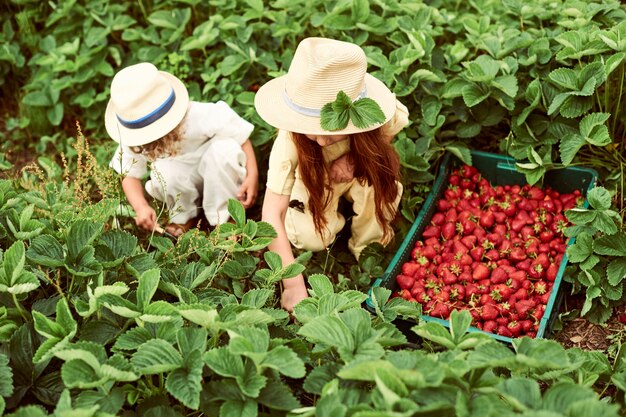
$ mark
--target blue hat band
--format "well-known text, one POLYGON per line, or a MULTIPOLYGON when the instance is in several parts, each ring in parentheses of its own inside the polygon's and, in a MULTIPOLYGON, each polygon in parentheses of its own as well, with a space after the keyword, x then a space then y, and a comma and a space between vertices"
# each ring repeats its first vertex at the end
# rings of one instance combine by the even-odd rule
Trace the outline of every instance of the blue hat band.
POLYGON ((123 119, 118 115, 116 114, 118 121, 125 127, 129 129, 137 129, 146 127, 155 122, 161 118, 170 110, 174 103, 176 98, 174 90, 172 88, 171 93, 167 99, 156 109, 147 115, 137 119, 133 120, 127 120, 123 119))

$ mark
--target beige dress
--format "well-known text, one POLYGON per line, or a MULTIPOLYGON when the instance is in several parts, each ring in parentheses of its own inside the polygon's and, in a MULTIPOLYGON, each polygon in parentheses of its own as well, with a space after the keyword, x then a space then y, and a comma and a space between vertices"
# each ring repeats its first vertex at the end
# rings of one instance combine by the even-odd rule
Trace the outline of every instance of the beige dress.
MULTIPOLYGON (((315 251, 320 251, 330 246, 344 226, 346 221, 343 215, 338 211, 339 201, 342 197, 352 204, 353 214, 351 226, 351 237, 348 243, 350 251, 358 258, 362 250, 369 244, 375 242, 387 244, 393 236, 384 237, 383 229, 376 219, 373 187, 361 184, 355 179, 348 182, 332 184, 330 202, 324 214, 327 224, 321 236, 316 232, 311 213, 308 207, 308 193, 301 179, 295 145, 289 132, 279 131, 270 155, 266 187, 277 194, 290 196, 290 202, 302 202, 304 207, 289 207, 286 214, 285 227, 290 242, 297 248, 315 251)), ((408 109, 398 101, 396 112, 393 118, 383 126, 383 135, 394 136, 408 124, 408 109)), ((350 141, 347 139, 322 148, 323 157, 328 164, 350 151, 350 141)), ((398 191, 395 204, 396 210, 402 194, 402 186, 398 181, 397 185, 398 191)), ((390 222, 395 216, 395 212, 387 214, 390 222)))

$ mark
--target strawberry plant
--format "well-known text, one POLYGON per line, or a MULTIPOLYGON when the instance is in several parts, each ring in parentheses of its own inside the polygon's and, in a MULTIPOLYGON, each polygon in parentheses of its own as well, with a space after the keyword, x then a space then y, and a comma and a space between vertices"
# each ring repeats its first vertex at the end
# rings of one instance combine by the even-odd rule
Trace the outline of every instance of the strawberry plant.
POLYGON ((603 187, 596 187, 588 193, 589 208, 580 207, 567 211, 566 216, 574 225, 566 230, 566 235, 577 238, 575 243, 568 248, 567 253, 568 259, 579 266, 577 273, 571 270, 566 279, 574 284, 573 290, 577 292, 584 292, 586 300, 580 312, 594 322, 603 323, 611 316, 613 307, 623 303, 624 299, 623 288, 626 275, 626 235, 622 229, 622 220, 618 213, 612 208, 612 203, 609 191, 603 187))

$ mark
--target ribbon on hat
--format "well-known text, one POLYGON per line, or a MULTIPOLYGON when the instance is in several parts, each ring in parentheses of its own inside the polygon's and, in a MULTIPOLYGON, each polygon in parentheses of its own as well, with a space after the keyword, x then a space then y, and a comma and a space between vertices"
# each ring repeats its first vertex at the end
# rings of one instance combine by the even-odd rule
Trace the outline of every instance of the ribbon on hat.
POLYGON ((148 114, 140 118, 133 120, 127 120, 123 119, 118 115, 116 114, 118 121, 125 127, 129 129, 137 129, 145 127, 155 122, 165 115, 171 108, 175 101, 176 97, 173 87, 170 94, 168 97, 159 107, 148 114))
MULTIPOLYGON (((292 110, 298 113, 306 116, 315 117, 320 117, 322 109, 310 108, 299 105, 292 100, 285 89, 283 92, 283 99, 286 105, 292 110)), ((354 101, 367 97, 367 90, 365 86, 354 101)))

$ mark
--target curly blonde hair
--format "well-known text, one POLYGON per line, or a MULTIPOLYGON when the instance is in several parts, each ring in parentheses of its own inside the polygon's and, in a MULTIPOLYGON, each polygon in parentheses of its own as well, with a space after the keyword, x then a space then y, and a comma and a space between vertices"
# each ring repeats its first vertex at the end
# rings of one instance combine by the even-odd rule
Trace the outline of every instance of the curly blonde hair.
POLYGON ((144 155, 148 160, 153 161, 160 158, 176 156, 180 150, 180 143, 184 134, 184 127, 185 117, 183 120, 171 131, 162 137, 156 140, 140 146, 136 146, 131 148, 132 151, 144 155))

